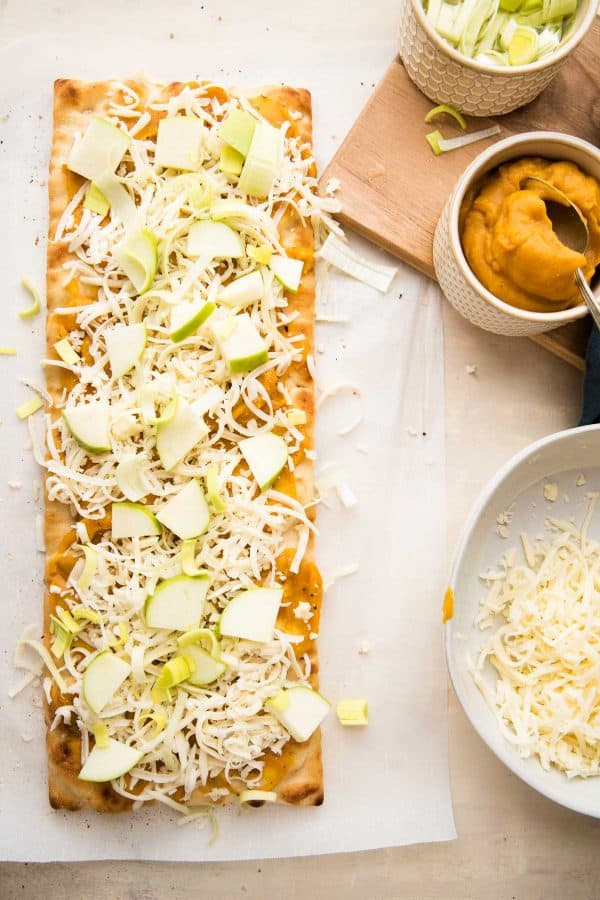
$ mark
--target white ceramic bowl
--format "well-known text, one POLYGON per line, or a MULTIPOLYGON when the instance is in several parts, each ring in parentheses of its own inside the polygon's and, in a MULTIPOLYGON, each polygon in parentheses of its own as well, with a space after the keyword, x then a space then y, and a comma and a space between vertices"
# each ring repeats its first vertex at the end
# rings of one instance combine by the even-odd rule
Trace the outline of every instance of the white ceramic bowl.
POLYGON ((530 102, 549 84, 569 55, 581 41, 590 27, 599 8, 599 0, 581 0, 576 21, 567 40, 553 54, 529 65, 511 67, 482 65, 458 52, 437 33, 426 17, 421 0, 402 0, 399 45, 399 54, 411 79, 424 94, 435 102, 451 103, 467 114, 478 116, 504 114, 530 102))
MULTIPOLYGON (((474 728, 495 754, 516 774, 537 791, 566 807, 600 818, 600 777, 570 780, 557 770, 545 771, 536 759, 522 759, 516 750, 501 736, 496 717, 475 685, 469 670, 469 657, 475 660, 477 652, 490 633, 473 626, 486 587, 477 577, 490 566, 495 565, 509 547, 519 547, 519 533, 524 530, 533 537, 543 530, 544 519, 550 514, 566 518, 572 514, 580 524, 587 507, 586 493, 600 490, 600 425, 560 432, 534 443, 511 459, 494 477, 476 501, 456 550, 449 582, 454 592, 454 615, 444 628, 448 667, 455 692, 474 728), (496 516, 513 503, 515 507, 508 540, 496 534, 496 516), (559 497, 554 504, 543 499, 543 483, 548 478, 559 485, 559 497), (576 477, 582 471, 587 479, 586 486, 576 487, 576 477)), ((600 540, 600 515, 598 511, 591 522, 590 535, 600 540)), ((492 667, 485 676, 492 685, 495 677, 492 667)))
MULTIPOLYGON (((433 252, 436 277, 444 294, 457 311, 474 324, 484 329, 498 334, 516 336, 530 336, 551 330, 587 315, 587 307, 583 304, 554 313, 539 313, 523 310, 506 303, 486 289, 472 272, 463 252, 459 234, 459 214, 466 192, 480 181, 487 172, 508 161, 526 156, 540 156, 545 158, 572 161, 582 169, 600 180, 600 149, 581 139, 556 132, 527 132, 498 142, 484 150, 467 168, 457 182, 443 210, 435 230, 433 252)), ((595 294, 600 297, 600 285, 596 285, 595 294)))

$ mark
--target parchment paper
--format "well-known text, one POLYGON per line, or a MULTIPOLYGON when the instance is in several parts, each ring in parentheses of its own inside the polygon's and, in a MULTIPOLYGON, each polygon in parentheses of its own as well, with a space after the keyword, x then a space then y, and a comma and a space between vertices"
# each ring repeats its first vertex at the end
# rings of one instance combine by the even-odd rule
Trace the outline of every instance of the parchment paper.
MULTIPOLYGON (((0 357, 3 469, 0 479, 0 555, 5 592, 0 647, 0 759, 0 853, 4 859, 34 861, 116 858, 187 860, 227 860, 337 852, 455 838, 447 768, 446 676, 442 655, 440 617, 444 561, 444 425, 442 336, 438 288, 403 266, 387 297, 340 275, 332 275, 318 305, 323 314, 348 317, 345 324, 318 324, 316 359, 319 385, 324 389, 341 380, 356 383, 362 392, 364 416, 361 425, 345 438, 335 433, 355 414, 358 400, 342 396, 324 401, 317 421, 318 470, 332 460, 341 465, 359 503, 346 511, 335 500, 319 514, 318 556, 326 582, 338 568, 357 563, 359 572, 336 582, 326 593, 320 636, 322 691, 334 703, 343 696, 363 696, 370 702, 370 723, 367 729, 343 729, 332 714, 323 727, 326 803, 319 809, 268 808, 220 815, 220 836, 212 845, 195 825, 177 828, 170 813, 153 809, 119 817, 56 813, 48 808, 43 731, 38 685, 27 689, 13 701, 6 694, 21 676, 12 667, 13 648, 25 624, 41 621, 42 556, 36 549, 34 521, 41 508, 32 498, 32 482, 40 477, 28 448, 27 426, 17 421, 13 409, 30 395, 17 379, 29 377, 42 384, 43 316, 23 323, 15 314, 30 301, 18 285, 22 274, 43 285, 46 215, 46 172, 51 122, 51 81, 58 76, 89 78, 124 77, 139 72, 182 80, 196 75, 251 85, 283 81, 313 90, 317 157, 322 166, 356 116, 370 87, 393 53, 393 42, 356 45, 339 41, 328 54, 308 39, 294 41, 290 33, 262 55, 242 41, 218 42, 209 28, 201 49, 183 39, 152 44, 134 36, 86 42, 85 35, 29 38, 0 49, 0 280, 3 294, 2 343, 18 346, 17 358, 0 357), (359 53, 366 88, 349 79, 349 64, 359 53)), ((382 261, 385 256, 357 239, 354 244, 382 261)))

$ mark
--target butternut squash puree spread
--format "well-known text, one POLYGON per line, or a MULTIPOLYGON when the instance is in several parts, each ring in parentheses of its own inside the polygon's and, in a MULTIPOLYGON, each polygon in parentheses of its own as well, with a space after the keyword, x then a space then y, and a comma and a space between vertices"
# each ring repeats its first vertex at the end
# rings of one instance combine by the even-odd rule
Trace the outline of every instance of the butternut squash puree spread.
POLYGON ((575 269, 582 267, 589 282, 600 262, 600 183, 596 178, 585 173, 574 163, 531 158, 523 158, 501 166, 487 175, 485 179, 464 201, 460 219, 461 240, 466 258, 472 270, 482 284, 499 299, 522 309, 539 312, 555 312, 580 303, 574 280, 575 269), (539 177, 556 187, 576 205, 588 223, 589 245, 585 255, 574 252, 562 244, 555 235, 546 211, 544 194, 551 193, 541 185, 525 184, 531 176, 539 177))

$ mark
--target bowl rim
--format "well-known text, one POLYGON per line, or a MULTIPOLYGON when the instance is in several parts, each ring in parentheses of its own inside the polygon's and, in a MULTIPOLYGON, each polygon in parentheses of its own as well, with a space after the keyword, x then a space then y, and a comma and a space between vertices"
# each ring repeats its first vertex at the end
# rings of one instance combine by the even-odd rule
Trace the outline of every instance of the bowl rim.
MULTIPOLYGON (((587 433, 600 432, 600 423, 563 430, 544 437, 534 442, 515 454, 495 472, 482 489, 476 499, 464 524, 453 554, 447 586, 454 592, 465 552, 472 536, 476 532, 482 512, 495 491, 509 475, 529 459, 550 445, 566 440, 577 434, 582 435, 587 433)), ((476 719, 469 700, 461 684, 461 676, 454 656, 452 639, 453 627, 453 617, 445 623, 443 630, 446 661, 451 683, 456 696, 465 714, 479 737, 501 762, 522 780, 537 792, 566 808, 596 818, 600 818, 600 809, 587 806, 583 803, 577 802, 570 803, 557 793, 552 784, 541 786, 534 775, 530 775, 528 771, 517 771, 515 762, 522 759, 509 742, 502 739, 496 746, 492 745, 480 728, 476 719)), ((540 767, 532 768, 532 772, 545 771, 540 767)))
POLYGON ((592 158, 600 165, 600 149, 580 138, 559 132, 545 131, 529 131, 500 140, 484 150, 473 160, 458 179, 449 198, 448 225, 451 248, 460 271, 470 287, 491 306, 514 319, 518 319, 534 323, 550 324, 557 327, 589 314, 585 303, 554 312, 538 312, 521 309, 502 300, 486 288, 474 274, 464 254, 458 228, 460 210, 465 194, 475 180, 494 166, 494 158, 502 153, 508 148, 514 148, 514 158, 527 153, 519 150, 530 143, 543 141, 552 144, 578 149, 592 158))
POLYGON ((526 73, 542 71, 563 60, 582 41, 593 22, 600 9, 600 0, 581 0, 581 7, 580 20, 575 25, 570 36, 557 50, 541 60, 521 66, 503 66, 479 63, 456 50, 438 34, 425 15, 422 0, 407 0, 412 7, 413 13, 430 40, 440 52, 461 65, 472 69, 481 74, 500 75, 507 77, 519 76, 526 73))

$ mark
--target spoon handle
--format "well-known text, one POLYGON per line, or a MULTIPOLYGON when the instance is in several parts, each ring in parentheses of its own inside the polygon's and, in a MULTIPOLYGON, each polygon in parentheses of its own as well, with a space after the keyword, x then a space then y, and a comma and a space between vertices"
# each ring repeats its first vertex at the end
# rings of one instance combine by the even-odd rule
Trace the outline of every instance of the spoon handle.
POLYGON ((582 298, 586 304, 592 316, 597 327, 600 329, 600 301, 594 295, 585 277, 582 268, 577 268, 575 275, 575 279, 577 287, 582 298))

